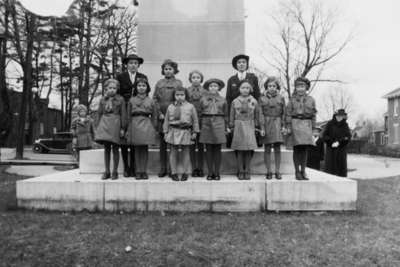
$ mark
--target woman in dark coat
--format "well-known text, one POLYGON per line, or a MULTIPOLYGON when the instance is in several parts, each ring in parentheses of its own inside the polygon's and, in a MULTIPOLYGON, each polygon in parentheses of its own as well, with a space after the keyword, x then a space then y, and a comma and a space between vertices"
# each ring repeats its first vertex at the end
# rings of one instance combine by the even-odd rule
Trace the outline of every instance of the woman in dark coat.
POLYGON ((318 170, 322 169, 321 168, 321 163, 324 159, 324 154, 325 150, 324 147, 324 143, 322 139, 321 134, 322 129, 318 127, 313 130, 313 133, 314 145, 309 147, 307 157, 307 167, 318 170))
POLYGON ((234 99, 240 95, 239 89, 239 85, 241 81, 246 80, 250 83, 253 89, 251 95, 258 101, 260 94, 258 79, 256 75, 247 71, 249 67, 249 56, 241 54, 236 56, 232 60, 232 64, 233 68, 237 70, 237 74, 234 75, 229 78, 227 84, 226 98, 229 110, 230 110, 230 106, 234 99))
POLYGON ((346 121, 347 115, 344 109, 339 109, 334 115, 332 120, 328 122, 328 123, 323 134, 323 140, 327 145, 326 149, 325 162, 325 171, 331 174, 344 177, 347 177, 347 145, 350 141, 351 135, 349 127, 346 121))

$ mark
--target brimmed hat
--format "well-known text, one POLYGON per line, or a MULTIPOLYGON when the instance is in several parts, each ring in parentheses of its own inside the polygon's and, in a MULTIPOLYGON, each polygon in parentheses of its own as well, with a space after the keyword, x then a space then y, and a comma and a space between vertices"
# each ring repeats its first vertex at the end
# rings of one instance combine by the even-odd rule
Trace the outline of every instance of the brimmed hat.
POLYGON ((248 56, 244 54, 240 54, 238 55, 234 57, 233 57, 232 61, 232 65, 234 69, 237 69, 237 61, 240 59, 245 59, 247 62, 247 69, 249 66, 248 67, 249 63, 249 56, 248 56))
POLYGON ((161 72, 163 76, 164 74, 164 67, 167 65, 171 66, 174 70, 175 74, 177 74, 179 72, 178 67, 178 63, 177 63, 170 59, 166 59, 166 61, 165 59, 161 66, 161 72))
POLYGON ((125 64, 126 64, 130 61, 128 60, 137 60, 139 64, 143 64, 144 61, 143 58, 140 57, 135 54, 130 54, 132 55, 129 55, 126 57, 122 59, 122 63, 125 64))
POLYGON ((298 83, 305 83, 307 86, 307 91, 310 87, 310 80, 305 77, 300 77, 296 78, 296 79, 294 83, 296 85, 298 83))
POLYGON ((208 90, 209 87, 211 83, 215 83, 218 84, 219 88, 220 91, 225 85, 223 81, 219 79, 215 78, 211 78, 213 79, 208 79, 204 84, 204 89, 208 90))
POLYGON ((347 116, 347 114, 344 109, 339 109, 334 113, 335 117, 336 115, 347 116))

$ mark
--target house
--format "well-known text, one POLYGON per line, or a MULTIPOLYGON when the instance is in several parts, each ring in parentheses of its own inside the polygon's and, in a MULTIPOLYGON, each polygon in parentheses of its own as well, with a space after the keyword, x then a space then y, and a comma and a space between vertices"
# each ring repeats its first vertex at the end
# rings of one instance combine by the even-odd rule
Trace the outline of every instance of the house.
POLYGON ((400 88, 398 88, 394 90, 383 96, 383 98, 386 98, 388 102, 388 107, 387 116, 385 116, 385 128, 387 129, 388 141, 388 145, 400 145, 400 88))

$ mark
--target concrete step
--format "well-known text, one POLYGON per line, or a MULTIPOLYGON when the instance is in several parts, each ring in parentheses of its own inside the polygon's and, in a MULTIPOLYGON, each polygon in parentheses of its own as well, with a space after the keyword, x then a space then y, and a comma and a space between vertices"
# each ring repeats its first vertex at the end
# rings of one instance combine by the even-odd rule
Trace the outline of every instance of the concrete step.
POLYGON ((289 211, 344 210, 355 210, 357 197, 357 182, 353 180, 330 175, 310 169, 308 173, 311 181, 296 181, 292 175, 284 175, 282 180, 266 180, 260 175, 253 175, 250 181, 241 181, 231 175, 223 175, 221 181, 208 181, 204 178, 190 178, 184 182, 175 182, 168 178, 159 178, 152 175, 149 180, 138 180, 131 178, 123 178, 103 181, 100 174, 81 174, 78 169, 70 171, 17 181, 17 196, 18 206, 22 208, 67 211, 80 211, 84 210, 97 211, 180 211, 195 212, 200 211, 223 212, 239 212, 276 210, 289 211))
MULTIPOLYGON (((80 173, 85 174, 92 174, 104 172, 104 162, 103 149, 95 149, 91 150, 81 151, 80 158, 80 173)), ((230 149, 223 149, 222 153, 221 173, 233 175, 237 173, 237 168, 235 152, 230 149)), ((254 153, 251 166, 251 172, 254 174, 265 174, 266 170, 264 162, 264 149, 257 149, 254 153)), ((292 174, 294 171, 292 160, 292 151, 286 150, 282 150, 281 157, 281 173, 286 174, 292 174)), ((150 149, 149 151, 148 174, 157 174, 159 171, 159 149, 150 149)), ((122 159, 120 155, 119 173, 122 173, 123 169, 122 159)), ((205 163, 204 170, 207 173, 207 168, 205 163)), ((274 162, 272 162, 272 167, 274 171, 274 162)), ((273 155, 271 159, 274 159, 273 155)))

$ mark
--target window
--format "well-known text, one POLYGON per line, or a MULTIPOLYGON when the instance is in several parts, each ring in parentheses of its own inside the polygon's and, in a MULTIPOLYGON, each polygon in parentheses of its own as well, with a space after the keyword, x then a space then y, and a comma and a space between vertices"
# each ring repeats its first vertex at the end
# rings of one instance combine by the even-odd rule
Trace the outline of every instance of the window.
POLYGON ((393 126, 394 133, 393 142, 395 144, 399 144, 400 138, 400 127, 399 123, 394 123, 393 126))
POLYGON ((398 116, 399 110, 399 106, 400 98, 396 98, 392 100, 394 101, 393 105, 393 114, 394 116, 398 116))

